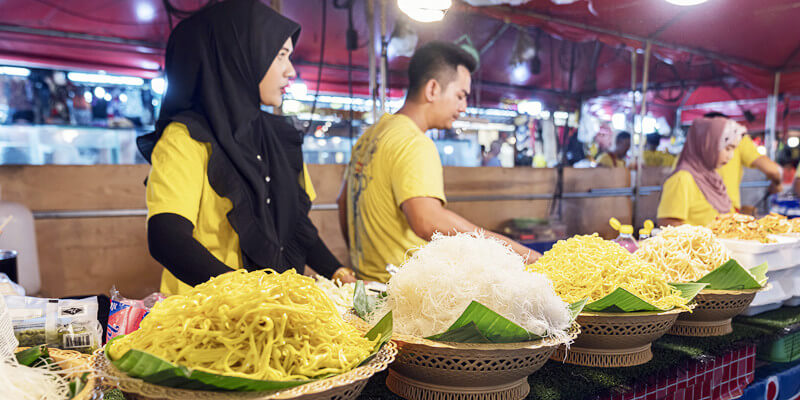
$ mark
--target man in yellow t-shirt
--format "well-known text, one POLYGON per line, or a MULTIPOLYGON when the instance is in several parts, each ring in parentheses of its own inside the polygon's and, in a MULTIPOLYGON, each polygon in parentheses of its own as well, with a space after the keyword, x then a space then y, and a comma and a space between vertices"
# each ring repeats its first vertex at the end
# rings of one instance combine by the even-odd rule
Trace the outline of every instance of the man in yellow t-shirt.
MULTIPOLYGON (((356 142, 338 200, 341 228, 349 246, 351 263, 359 279, 386 282, 390 277, 386 269, 387 264, 401 265, 408 251, 423 245, 437 232, 445 234, 474 231, 480 228, 445 207, 446 199, 444 194, 442 165, 434 142, 423 133, 429 129, 448 129, 466 108, 471 82, 470 73, 476 68, 476 59, 457 46, 442 42, 431 42, 416 51, 409 64, 409 87, 406 100, 402 108, 394 115, 386 114, 356 142)), ((487 236, 493 236, 507 243, 531 263, 539 254, 499 234, 486 232, 487 236)))
MULTIPOLYGON (((780 191, 780 186, 782 175, 782 171, 781 167, 766 156, 759 153, 755 144, 750 136, 745 133, 734 153, 733 158, 725 165, 716 171, 721 175, 726 186, 733 205, 737 210, 741 208, 741 193, 740 189, 744 172, 744 167, 757 169, 766 175, 773 185, 770 191, 775 192, 780 191)), ((722 117, 728 118, 724 114, 713 112, 703 115, 707 118, 722 117)))
POLYGON ((605 153, 600 156, 597 161, 597 166, 614 168, 626 166, 625 157, 631 146, 631 137, 630 133, 624 131, 617 134, 615 141, 615 146, 612 152, 605 153))
POLYGON ((643 162, 643 166, 648 167, 674 167, 677 157, 667 152, 657 150, 660 143, 661 137, 657 132, 646 136, 646 148, 642 155, 643 162))

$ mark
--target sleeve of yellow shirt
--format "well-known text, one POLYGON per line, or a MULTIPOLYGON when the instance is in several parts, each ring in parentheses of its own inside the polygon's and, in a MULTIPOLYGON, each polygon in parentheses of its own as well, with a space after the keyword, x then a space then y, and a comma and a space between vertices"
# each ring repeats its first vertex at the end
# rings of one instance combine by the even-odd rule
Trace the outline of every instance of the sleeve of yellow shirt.
POLYGON ((657 211, 657 218, 672 218, 684 221, 688 220, 690 198, 689 193, 689 188, 692 183, 690 174, 681 171, 668 178, 663 185, 661 199, 657 211))
POLYGON ((196 141, 191 138, 185 125, 177 123, 172 123, 167 126, 153 151, 151 158, 152 165, 146 188, 146 198, 148 210, 148 218, 161 213, 171 213, 179 215, 187 219, 196 225, 208 158, 208 150, 205 144, 196 141))
POLYGON ((391 170, 391 183, 396 205, 399 206, 408 199, 416 197, 430 197, 439 199, 443 202, 446 202, 443 185, 443 170, 438 152, 433 142, 425 136, 419 135, 408 142, 395 158, 391 170))
POLYGON ((609 153, 603 153, 597 160, 597 165, 599 166, 612 167, 613 163, 611 157, 607 154, 609 153))
POLYGON ((742 165, 751 168, 754 161, 762 155, 758 152, 757 147, 749 135, 744 135, 741 140, 737 148, 738 148, 740 154, 742 165))
POLYGON ((304 162, 303 167, 303 176, 301 179, 301 186, 306 192, 312 202, 316 199, 316 192, 307 169, 307 166, 304 162))

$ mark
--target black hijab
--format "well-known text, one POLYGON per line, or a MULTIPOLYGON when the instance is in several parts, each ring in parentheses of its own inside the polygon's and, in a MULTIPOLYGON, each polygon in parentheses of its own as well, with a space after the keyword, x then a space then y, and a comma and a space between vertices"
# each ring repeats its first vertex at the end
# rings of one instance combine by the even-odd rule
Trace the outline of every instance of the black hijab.
POLYGON ((256 0, 227 0, 204 9, 178 24, 169 37, 166 53, 166 74, 169 85, 154 132, 138 139, 138 146, 148 162, 154 147, 166 126, 173 122, 185 123, 192 138, 212 146, 207 168, 208 181, 218 195, 230 199, 234 207, 226 216, 239 237, 244 265, 248 270, 268 267, 280 270, 294 267, 301 268, 305 258, 304 250, 313 245, 318 233, 307 217, 311 202, 300 186, 299 178, 303 171, 302 150, 302 133, 284 118, 261 111, 258 86, 288 37, 297 42, 301 26, 256 0))

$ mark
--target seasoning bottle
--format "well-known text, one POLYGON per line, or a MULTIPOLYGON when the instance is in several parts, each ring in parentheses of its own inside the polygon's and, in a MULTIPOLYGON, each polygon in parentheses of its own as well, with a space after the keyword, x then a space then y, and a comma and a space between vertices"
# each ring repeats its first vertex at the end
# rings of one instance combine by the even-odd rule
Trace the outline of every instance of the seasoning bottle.
POLYGON ((611 218, 609 221, 610 224, 614 229, 619 231, 619 235, 616 239, 612 240, 617 243, 627 250, 632 253, 636 251, 638 247, 637 243, 633 236, 634 229, 632 225, 623 225, 615 218, 611 218))

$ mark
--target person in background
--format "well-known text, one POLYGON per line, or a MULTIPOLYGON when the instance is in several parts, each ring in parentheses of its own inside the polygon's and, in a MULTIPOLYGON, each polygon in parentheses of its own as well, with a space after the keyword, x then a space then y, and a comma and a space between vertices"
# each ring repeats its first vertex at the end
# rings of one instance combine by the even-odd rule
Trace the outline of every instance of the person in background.
POLYGON ((796 171, 797 171, 794 178, 793 183, 793 191, 795 195, 795 196, 800 197, 800 164, 798 164, 796 171))
POLYGON ((690 128, 676 167, 671 176, 667 178, 663 186, 657 213, 658 222, 660 226, 688 224, 702 226, 707 225, 719 214, 733 211, 733 206, 724 182, 717 170, 726 164, 733 158, 736 147, 747 129, 732 120, 722 117, 707 118, 703 117, 695 120, 690 128))
POLYGON ((646 135, 645 151, 642 155, 645 167, 673 167, 677 157, 667 152, 657 150, 661 140, 661 136, 657 133, 646 135))
POLYGON ((308 216, 314 191, 302 160, 303 134, 285 118, 262 111, 260 105, 279 107, 282 102, 282 93, 296 73, 289 58, 298 39, 301 27, 257 0, 230 0, 212 5, 181 21, 170 34, 166 51, 166 74, 170 83, 154 133, 140 137, 139 148, 152 165, 146 187, 148 245, 151 255, 165 267, 162 274, 161 291, 167 294, 181 294, 217 275, 243 268, 250 271, 268 268, 280 272, 293 268, 302 271, 306 264, 322 275, 352 282, 353 275, 328 250, 308 216))
POLYGON ((489 151, 484 155, 483 161, 482 165, 490 167, 501 167, 502 165, 499 157, 502 147, 502 143, 498 140, 496 140, 491 143, 489 151))
POLYGON ((630 133, 624 131, 619 133, 618 133, 615 139, 615 146, 613 151, 602 154, 597 161, 597 166, 608 167, 613 168, 626 166, 625 158, 631 146, 631 137, 630 133))
MULTIPOLYGON (((437 232, 445 234, 477 231, 479 227, 444 207, 446 201, 443 182, 443 168, 434 142, 423 133, 430 129, 449 129, 466 107, 471 84, 470 74, 477 67, 475 58, 454 44, 434 41, 419 48, 411 58, 408 69, 409 87, 404 106, 395 114, 385 114, 359 138, 354 148, 338 200, 341 230, 350 248, 351 261, 359 279, 386 282, 390 276, 386 269, 388 264, 401 265, 408 251, 423 245, 437 232)), ((540 255, 501 235, 486 231, 486 235, 500 240, 508 244, 530 264, 540 255)))
MULTIPOLYGON (((759 169, 771 181, 770 192, 773 193, 780 192, 782 173, 781 167, 766 156, 759 153, 755 144, 750 136, 745 134, 738 145, 730 162, 723 166, 718 171, 726 185, 731 200, 735 209, 741 209, 741 193, 740 189, 744 172, 744 167, 759 169)), ((715 112, 704 114, 705 118, 728 118, 725 114, 715 112)))

